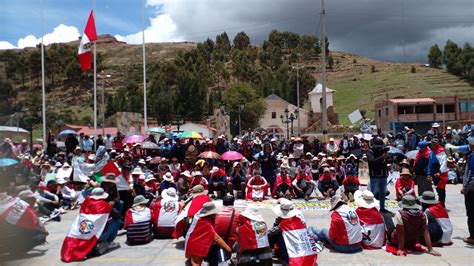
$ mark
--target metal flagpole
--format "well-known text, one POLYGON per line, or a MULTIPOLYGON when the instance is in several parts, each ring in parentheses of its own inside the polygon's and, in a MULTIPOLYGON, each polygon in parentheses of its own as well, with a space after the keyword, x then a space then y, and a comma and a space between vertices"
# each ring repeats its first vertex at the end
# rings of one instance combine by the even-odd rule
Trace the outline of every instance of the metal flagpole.
POLYGON ((145 0, 142 0, 142 41, 143 61, 143 77, 144 97, 144 123, 145 133, 148 129, 147 116, 147 93, 146 72, 146 63, 145 42, 145 28, 144 24, 145 10, 145 0))
POLYGON ((321 6, 322 28, 322 35, 321 39, 322 45, 322 71, 321 75, 322 95, 322 123, 323 143, 327 143, 328 139, 328 121, 327 110, 326 87, 326 43, 325 38, 326 40, 325 23, 325 15, 324 0, 321 0, 321 6))
MULTIPOLYGON (((98 41, 94 41, 93 50, 94 71, 94 86, 93 90, 94 98, 94 149, 98 148, 96 147, 95 143, 97 140, 97 77, 96 70, 97 72, 96 65, 96 42, 98 41)), ((94 18, 96 21, 95 1, 95 0, 93 2, 93 10, 94 18)))
MULTIPOLYGON (((46 149, 47 138, 46 127, 46 106, 45 99, 46 95, 45 94, 45 78, 44 57, 44 44, 43 40, 44 32, 43 13, 44 5, 44 0, 42 0, 41 3, 41 62, 42 84, 42 120, 43 142, 43 149, 46 149)), ((30 132, 31 135, 34 132, 30 132)))

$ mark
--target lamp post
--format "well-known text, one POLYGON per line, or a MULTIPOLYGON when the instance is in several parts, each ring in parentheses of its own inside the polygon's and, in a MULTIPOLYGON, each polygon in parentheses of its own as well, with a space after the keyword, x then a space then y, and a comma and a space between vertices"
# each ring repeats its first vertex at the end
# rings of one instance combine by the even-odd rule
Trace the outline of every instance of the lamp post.
POLYGON ((294 113, 290 113, 287 107, 284 111, 285 115, 284 117, 283 113, 280 117, 282 123, 286 123, 287 125, 287 140, 289 139, 290 133, 290 123, 291 125, 291 135, 293 135, 293 124, 294 120, 297 120, 298 118, 299 111, 297 110, 294 111, 294 113))
POLYGON ((178 134, 182 132, 181 130, 180 132, 180 126, 184 124, 185 122, 181 115, 177 114, 179 115, 176 115, 176 124, 177 130, 175 132, 178 134))
MULTIPOLYGON (((245 102, 242 100, 241 100, 236 111, 229 111, 231 112, 238 113, 238 134, 240 137, 241 133, 241 114, 243 111, 245 107, 245 102)), ((229 113, 226 113, 225 108, 225 107, 224 103, 221 103, 219 107, 221 112, 223 115, 227 115, 229 113)))
POLYGON ((104 75, 104 71, 101 71, 101 74, 97 75, 98 78, 102 79, 102 85, 101 104, 101 110, 102 130, 102 134, 105 138, 105 109, 106 111, 105 102, 105 79, 107 79, 111 77, 111 75, 107 74, 108 75, 104 75))

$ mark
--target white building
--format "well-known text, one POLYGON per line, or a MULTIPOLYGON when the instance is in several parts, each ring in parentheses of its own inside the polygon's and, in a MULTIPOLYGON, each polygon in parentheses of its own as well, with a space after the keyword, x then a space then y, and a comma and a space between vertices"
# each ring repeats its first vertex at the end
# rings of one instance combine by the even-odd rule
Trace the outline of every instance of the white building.
MULTIPOLYGON (((309 100, 311 104, 311 108, 314 113, 321 113, 322 99, 322 84, 318 83, 313 90, 308 93, 309 95, 309 100)), ((327 105, 327 109, 329 109, 333 110, 333 99, 333 93, 336 91, 331 89, 326 86, 326 90, 327 94, 326 93, 327 105)))
MULTIPOLYGON (((294 105, 274 94, 271 94, 264 99, 266 104, 266 110, 264 115, 260 121, 260 127, 264 128, 268 133, 273 134, 279 138, 286 138, 287 132, 287 124, 282 122, 281 115, 285 116, 285 109, 288 109, 289 113, 293 113, 297 110, 297 106, 294 105)), ((294 135, 296 135, 308 126, 308 112, 300 107, 298 116, 300 120, 300 131, 298 125, 298 121, 297 119, 293 121, 293 129, 294 135)), ((291 123, 290 126, 290 131, 291 129, 291 123)), ((291 136, 291 130, 290 133, 291 136)))

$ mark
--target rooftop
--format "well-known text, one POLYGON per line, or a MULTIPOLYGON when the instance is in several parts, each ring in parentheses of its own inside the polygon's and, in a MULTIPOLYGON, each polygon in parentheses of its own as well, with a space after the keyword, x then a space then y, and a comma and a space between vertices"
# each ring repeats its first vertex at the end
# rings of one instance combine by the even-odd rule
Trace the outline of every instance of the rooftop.
POLYGON ((432 98, 398 98, 394 99, 390 99, 389 101, 393 103, 423 103, 421 102, 428 103, 433 103, 436 101, 432 98))
MULTIPOLYGON (((308 93, 309 94, 317 94, 322 93, 322 85, 323 84, 319 83, 314 87, 315 88, 308 93)), ((326 92, 331 93, 336 91, 329 88, 326 85, 326 92)))

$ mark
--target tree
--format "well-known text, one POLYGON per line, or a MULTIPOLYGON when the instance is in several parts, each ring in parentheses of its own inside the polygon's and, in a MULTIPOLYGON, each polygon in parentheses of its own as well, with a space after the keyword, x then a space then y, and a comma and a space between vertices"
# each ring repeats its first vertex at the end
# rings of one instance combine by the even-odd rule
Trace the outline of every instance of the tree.
POLYGON ((443 55, 444 62, 446 66, 447 71, 452 74, 455 75, 460 75, 463 71, 463 67, 461 63, 459 62, 461 58, 460 58, 462 54, 462 50, 457 44, 450 40, 448 40, 445 45, 443 55))
POLYGON ((328 55, 328 67, 329 69, 333 69, 334 61, 333 57, 332 56, 331 54, 329 57, 328 55))
POLYGON ((0 109, 0 115, 7 115, 12 113, 15 107, 15 103, 14 105, 16 99, 17 93, 13 88, 11 83, 6 80, 2 78, 0 78, 0 97, 2 100, 2 106, 0 109))
POLYGON ((225 54, 229 53, 231 49, 231 45, 227 34, 228 33, 224 32, 223 33, 216 36, 216 49, 221 51, 225 53, 225 54))
POLYGON ((330 51, 329 48, 329 41, 327 35, 325 38, 325 49, 326 57, 328 60, 330 51))
POLYGON ((298 48, 299 52, 303 55, 304 59, 308 60, 309 59, 314 56, 318 56, 321 52, 321 48, 319 40, 317 36, 311 35, 302 35, 300 39, 299 45, 298 48))
POLYGON ((255 88, 251 85, 247 83, 241 83, 232 87, 226 91, 223 97, 224 103, 227 111, 234 111, 238 110, 240 102, 245 98, 245 106, 241 114, 241 128, 255 128, 259 126, 259 122, 265 111, 266 106, 264 101, 258 94, 255 88))
POLYGON ((180 70, 176 83, 176 93, 174 101, 175 105, 174 111, 179 114, 183 116, 189 120, 195 121, 199 121, 202 117, 206 105, 207 95, 207 85, 204 80, 197 77, 196 73, 190 71, 184 70, 180 70))
POLYGON ((242 50, 244 50, 248 48, 250 44, 250 39, 248 35, 244 32, 243 31, 238 33, 235 35, 233 42, 235 49, 242 50))
POLYGON ((435 44, 430 48, 428 56, 428 60, 430 67, 435 68, 440 68, 442 64, 443 60, 443 55, 441 50, 437 44, 435 44))
POLYGON ((465 44, 462 51, 462 58, 463 72, 463 76, 468 80, 474 80, 474 48, 469 44, 471 43, 465 43, 465 44))

